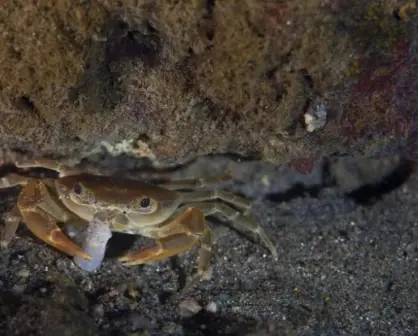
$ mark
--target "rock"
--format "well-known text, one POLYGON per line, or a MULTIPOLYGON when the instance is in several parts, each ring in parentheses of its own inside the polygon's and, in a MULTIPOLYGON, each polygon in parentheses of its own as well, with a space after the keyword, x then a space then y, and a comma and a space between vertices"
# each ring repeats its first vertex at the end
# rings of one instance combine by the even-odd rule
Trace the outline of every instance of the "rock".
POLYGON ((180 310, 179 313, 181 317, 185 318, 193 316, 200 312, 202 310, 202 306, 196 301, 192 299, 186 299, 181 302, 179 306, 180 310))
POLYGON ((0 53, 2 78, 0 82, 0 138, 2 145, 0 160, 7 162, 33 156, 55 156, 74 163, 93 156, 126 154, 135 157, 145 157, 162 164, 185 162, 199 155, 215 153, 237 153, 283 164, 299 159, 338 152, 353 154, 360 152, 375 153, 380 145, 386 147, 394 143, 393 137, 408 138, 416 125, 417 116, 413 98, 418 86, 416 62, 403 62, 411 57, 413 38, 409 33, 413 20, 398 24, 377 1, 366 2, 356 1, 347 9, 343 5, 323 6, 317 1, 296 11, 287 3, 277 4, 235 0, 223 5, 196 1, 192 7, 182 3, 175 6, 168 2, 84 1, 76 4, 62 3, 38 6, 37 2, 20 0, 6 4, 2 10, 0 42, 4 47, 0 53), (311 124, 314 120, 307 107, 316 95, 327 100, 327 123, 323 115, 307 128, 302 125, 305 112, 311 124), (366 18, 357 23, 357 16, 366 18), (370 48, 368 40, 376 41, 370 48))
POLYGON ((97 305, 93 307, 93 312, 94 316, 99 318, 103 316, 104 314, 104 308, 102 304, 97 304, 97 305))
POLYGON ((16 274, 18 277, 25 278, 29 277, 30 273, 30 271, 28 269, 24 268, 23 268, 16 273, 16 274))
POLYGON ((206 307, 206 310, 212 313, 216 313, 217 311, 217 304, 213 301, 212 301, 208 303, 206 307))

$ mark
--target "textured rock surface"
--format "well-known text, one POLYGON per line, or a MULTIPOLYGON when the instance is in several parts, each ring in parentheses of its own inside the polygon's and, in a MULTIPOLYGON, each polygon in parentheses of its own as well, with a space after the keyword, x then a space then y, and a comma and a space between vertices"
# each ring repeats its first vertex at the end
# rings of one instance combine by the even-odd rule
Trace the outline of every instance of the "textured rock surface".
POLYGON ((264 1, 248 0, 210 1, 206 0, 174 1, 108 1, 104 0, 47 2, 14 0, 3 3, 0 13, 0 65, 0 138, 4 152, 1 159, 8 161, 24 154, 30 156, 51 156, 76 161, 107 148, 114 152, 120 150, 154 158, 163 163, 183 161, 205 153, 233 152, 260 157, 278 163, 291 163, 302 171, 311 167, 310 161, 322 154, 376 153, 382 148, 407 148, 407 140, 415 129, 413 122, 416 117, 417 63, 415 48, 417 41, 416 25, 417 11, 414 1, 379 0, 367 1, 264 1), (318 97, 326 102, 328 115, 325 127, 309 134, 303 124, 303 115, 318 97))

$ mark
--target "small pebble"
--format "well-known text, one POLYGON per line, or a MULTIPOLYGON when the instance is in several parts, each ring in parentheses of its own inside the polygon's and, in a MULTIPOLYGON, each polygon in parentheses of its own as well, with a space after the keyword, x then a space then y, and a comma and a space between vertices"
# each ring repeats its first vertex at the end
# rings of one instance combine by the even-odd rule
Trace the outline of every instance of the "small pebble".
POLYGON ((242 309, 238 306, 233 306, 231 309, 233 313, 239 313, 241 310, 242 309))
POLYGON ((104 314, 104 308, 102 304, 98 304, 94 306, 93 311, 93 315, 96 317, 102 317, 104 314))
POLYGON ((93 281, 89 278, 86 278, 81 281, 80 285, 85 291, 89 292, 93 290, 94 286, 94 285, 93 281))
POLYGON ((217 306, 215 302, 213 301, 211 302, 209 302, 206 307, 206 311, 213 313, 216 313, 217 311, 217 306))
POLYGON ((183 330, 181 325, 171 322, 163 326, 163 332, 166 334, 172 335, 173 334, 179 335, 183 334, 183 330))
POLYGON ((25 268, 20 270, 15 274, 19 277, 25 278, 29 277, 30 273, 28 269, 25 268))
POLYGON ((14 294, 18 295, 23 294, 26 288, 26 285, 17 285, 13 286, 12 290, 14 294))
POLYGON ((152 329, 152 322, 140 314, 135 312, 132 313, 131 313, 128 320, 129 322, 130 328, 132 328, 132 330, 140 330, 143 332, 147 332, 148 329, 152 329))
POLYGON ((268 176, 266 175, 264 175, 261 179, 261 183, 266 186, 270 186, 270 181, 268 176))
POLYGON ((180 311, 179 313, 181 317, 185 318, 194 316, 202 310, 202 306, 200 306, 198 302, 192 299, 187 299, 183 301, 179 304, 180 311))

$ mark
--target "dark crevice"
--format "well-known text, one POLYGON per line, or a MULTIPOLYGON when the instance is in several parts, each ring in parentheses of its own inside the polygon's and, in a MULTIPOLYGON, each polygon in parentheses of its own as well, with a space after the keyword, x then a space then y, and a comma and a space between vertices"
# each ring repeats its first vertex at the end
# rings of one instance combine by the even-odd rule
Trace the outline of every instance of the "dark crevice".
POLYGON ((332 172, 332 162, 330 158, 326 158, 320 163, 321 165, 321 184, 322 188, 331 187, 336 185, 336 179, 332 172))
POLYGON ((2 164, 4 165, 0 165, 0 177, 4 177, 6 175, 12 173, 16 173, 18 172, 18 168, 16 166, 8 164, 2 164))
POLYGON ((86 96, 91 103, 91 109, 94 111, 103 111, 109 109, 113 109, 123 96, 123 90, 120 86, 119 78, 124 70, 122 64, 127 60, 139 59, 148 67, 153 67, 158 61, 158 57, 160 49, 160 42, 157 35, 153 33, 152 27, 148 25, 145 27, 146 33, 142 33, 134 27, 132 27, 120 17, 116 16, 103 25, 104 41, 96 42, 92 43, 87 59, 87 66, 78 86, 73 88, 69 92, 69 98, 71 102, 78 104, 81 97, 86 96))
POLYGON ((17 168, 16 166, 8 164, 9 165, 4 165, 0 166, 0 178, 13 173, 23 176, 38 178, 54 178, 58 177, 58 172, 44 168, 38 167, 23 169, 17 168))
POLYGON ((215 0, 207 0, 206 3, 206 9, 208 13, 208 15, 210 15, 212 17, 216 2, 215 0))
POLYGON ((231 159, 233 161, 240 162, 244 162, 257 161, 262 159, 261 155, 255 153, 244 155, 237 153, 230 152, 228 153, 214 154, 210 154, 206 155, 206 157, 223 158, 231 159))
POLYGON ((263 74, 262 73, 262 77, 268 80, 275 80, 275 74, 279 67, 278 66, 274 66, 274 67, 268 70, 263 74))
POLYGON ((312 77, 307 69, 301 68, 303 69, 299 69, 299 73, 302 79, 302 81, 308 88, 313 89, 314 87, 314 82, 312 77))
POLYGON ((38 114, 38 111, 32 99, 28 96, 25 95, 18 98, 15 103, 16 108, 20 110, 25 110, 33 112, 37 114, 38 114))
POLYGON ((401 21, 403 20, 401 16, 400 15, 400 9, 398 8, 399 9, 395 9, 392 13, 393 16, 396 20, 401 21))
POLYGON ((108 293, 109 289, 104 287, 100 287, 92 293, 87 293, 85 294, 91 306, 93 306, 100 302, 100 298, 107 293, 108 293))
POLYGON ((28 295, 32 295, 40 298, 43 297, 51 297, 55 286, 54 282, 46 280, 42 280, 33 284, 30 286, 26 287, 24 293, 28 295))
POLYGON ((322 189, 322 186, 318 185, 319 186, 308 187, 301 183, 297 183, 291 188, 284 192, 274 193, 269 193, 264 197, 268 200, 277 203, 287 202, 300 197, 317 197, 322 189))
MULTIPOLYGON (((202 20, 200 23, 206 32, 205 33, 206 37, 208 41, 212 41, 215 35, 213 19, 213 13, 215 5, 215 0, 207 0, 206 3, 206 10, 202 16, 202 20)), ((192 48, 190 48, 189 52, 189 56, 193 55, 194 53, 192 48)), ((209 50, 212 46, 206 46, 209 50)))
POLYGON ((119 257, 128 252, 129 249, 134 245, 138 238, 138 236, 119 233, 113 233, 112 237, 111 238, 108 243, 105 254, 105 258, 115 258, 119 257))
MULTIPOLYGON (((209 41, 212 41, 215 35, 215 33, 213 29, 210 29, 212 30, 208 30, 206 33, 206 36, 209 41)), ((208 48, 210 49, 210 45, 208 48)))
POLYGON ((189 159, 181 163, 171 164, 166 165, 160 168, 153 165, 152 161, 146 158, 142 159, 139 159, 126 154, 122 154, 118 156, 117 165, 115 168, 115 160, 113 156, 104 152, 86 158, 81 161, 79 167, 82 168, 86 168, 92 166, 97 166, 96 162, 100 162, 100 167, 110 174, 116 174, 123 171, 125 175, 133 174, 137 174, 139 170, 143 173, 167 174, 186 169, 195 163, 200 158, 204 157, 216 159, 228 159, 234 162, 244 162, 259 161, 263 158, 259 154, 255 153, 246 155, 232 152, 219 153, 203 155, 198 157, 189 159), (100 158, 96 157, 100 154, 100 158))
POLYGON ((137 140, 141 141, 145 143, 147 143, 151 141, 150 135, 149 137, 147 134, 143 133, 144 134, 140 134, 137 138, 137 140))
MULTIPOLYGON (((10 318, 12 316, 17 313, 17 312, 24 302, 24 301, 21 296, 19 296, 10 291, 5 290, 1 290, 0 295, 0 304, 2 308, 0 311, 0 320, 2 321, 6 321, 6 325, 7 327, 7 322, 10 318)), ((0 321, 0 326, 4 328, 5 327, 0 321)))

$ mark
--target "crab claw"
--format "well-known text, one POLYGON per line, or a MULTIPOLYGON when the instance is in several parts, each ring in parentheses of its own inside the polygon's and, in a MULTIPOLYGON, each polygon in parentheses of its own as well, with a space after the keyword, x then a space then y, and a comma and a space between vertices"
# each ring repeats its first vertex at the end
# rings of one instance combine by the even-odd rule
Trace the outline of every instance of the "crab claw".
POLYGON ((56 224, 52 217, 41 210, 37 209, 35 211, 31 210, 21 210, 21 214, 26 225, 31 232, 40 239, 59 250, 71 256, 77 256, 91 261, 92 257, 76 244, 68 238, 56 224))
POLYGON ((204 215, 199 209, 193 208, 188 208, 180 215, 164 226, 164 232, 159 233, 160 237, 155 237, 156 241, 156 244, 127 255, 120 258, 119 261, 123 262, 127 265, 131 265, 146 264, 179 254, 184 252, 192 247, 200 241, 201 237, 205 232, 205 220, 204 215))
POLYGON ((71 256, 78 256, 85 259, 91 260, 93 258, 65 235, 52 216, 42 209, 43 197, 45 186, 34 179, 27 182, 18 198, 17 206, 24 221, 29 230, 40 239, 59 250, 71 256))

